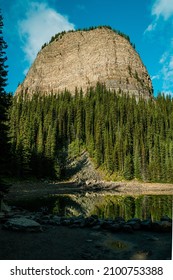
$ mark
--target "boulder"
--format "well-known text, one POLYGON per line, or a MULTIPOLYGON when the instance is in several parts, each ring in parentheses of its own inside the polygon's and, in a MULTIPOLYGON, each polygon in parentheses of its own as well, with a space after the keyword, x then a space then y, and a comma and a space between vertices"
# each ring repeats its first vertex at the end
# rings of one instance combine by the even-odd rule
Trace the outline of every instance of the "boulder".
POLYGON ((121 223, 125 223, 125 219, 121 217, 116 217, 115 220, 115 222, 121 223))
POLYGON ((159 221, 154 221, 156 222, 152 222, 151 227, 152 230, 158 232, 162 231, 161 230, 161 222, 159 221))
POLYGON ((3 228, 10 230, 18 231, 31 232, 38 232, 42 231, 42 228, 40 224, 33 220, 22 217, 18 218, 9 219, 6 223, 5 223, 3 228))
POLYGON ((136 230, 140 230, 141 226, 141 222, 140 219, 135 218, 130 220, 126 223, 126 225, 130 225, 132 228, 132 229, 136 230))
POLYGON ((163 216, 161 219, 161 221, 165 221, 172 222, 172 219, 167 216, 163 216))
POLYGON ((141 228, 144 230, 150 230, 152 226, 152 222, 151 219, 149 219, 141 221, 141 228))
POLYGON ((10 208, 1 198, 0 205, 0 211, 8 213, 8 211, 9 213, 11 209, 10 208))
POLYGON ((121 224, 115 223, 116 224, 112 224, 110 228, 111 231, 113 232, 117 232, 121 230, 122 229, 121 224))
POLYGON ((98 221, 97 216, 95 215, 93 215, 84 219, 83 220, 80 225, 80 227, 92 227, 96 225, 97 225, 98 221))
POLYGON ((172 230, 172 223, 169 221, 162 221, 160 222, 161 226, 160 224, 161 230, 161 231, 166 232, 171 232, 172 230))
POLYGON ((5 213, 4 212, 0 212, 0 223, 3 223, 6 217, 5 213))
POLYGON ((113 222, 111 221, 106 221, 106 220, 101 223, 101 228, 108 230, 112 230, 113 222))
POLYGON ((132 226, 131 226, 127 224, 126 223, 123 227, 123 231, 129 233, 133 233, 133 229, 132 226))

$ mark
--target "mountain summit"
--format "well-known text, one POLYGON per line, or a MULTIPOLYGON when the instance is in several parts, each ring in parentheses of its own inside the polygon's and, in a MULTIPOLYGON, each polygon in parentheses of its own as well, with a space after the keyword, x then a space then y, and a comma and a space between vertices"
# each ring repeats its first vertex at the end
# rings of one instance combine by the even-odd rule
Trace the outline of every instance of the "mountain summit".
POLYGON ((89 87, 95 87, 97 82, 104 83, 108 89, 118 91, 116 92, 122 91, 137 97, 141 96, 147 99, 152 95, 152 86, 150 77, 146 69, 134 47, 130 42, 128 37, 107 27, 99 27, 93 29, 77 31, 64 32, 53 37, 50 43, 44 45, 38 54, 23 83, 19 85, 16 91, 16 95, 21 92, 31 95, 37 92, 41 94, 57 93, 68 89, 73 95, 76 88, 80 89, 82 88, 85 93, 89 87))

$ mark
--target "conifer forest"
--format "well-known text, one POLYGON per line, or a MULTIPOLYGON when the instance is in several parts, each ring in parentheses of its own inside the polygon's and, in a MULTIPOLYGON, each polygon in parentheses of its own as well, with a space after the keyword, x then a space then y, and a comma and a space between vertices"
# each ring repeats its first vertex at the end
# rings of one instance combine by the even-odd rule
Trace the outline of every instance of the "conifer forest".
POLYGON ((70 92, 66 91, 58 95, 53 95, 43 96, 38 93, 31 98, 26 95, 22 95, 13 97, 11 106, 9 112, 9 135, 11 150, 10 172, 15 176, 21 177, 25 178, 29 176, 40 178, 44 177, 60 179, 64 177, 66 173, 66 162, 69 156, 77 156, 84 149, 88 151, 89 155, 93 160, 96 167, 111 175, 113 174, 115 179, 119 178, 128 180, 135 179, 153 182, 173 182, 173 100, 170 96, 159 95, 148 100, 140 99, 138 100, 125 94, 112 92, 106 89, 105 86, 98 83, 96 88, 90 88, 86 94, 76 89, 75 95, 71 95, 70 92))

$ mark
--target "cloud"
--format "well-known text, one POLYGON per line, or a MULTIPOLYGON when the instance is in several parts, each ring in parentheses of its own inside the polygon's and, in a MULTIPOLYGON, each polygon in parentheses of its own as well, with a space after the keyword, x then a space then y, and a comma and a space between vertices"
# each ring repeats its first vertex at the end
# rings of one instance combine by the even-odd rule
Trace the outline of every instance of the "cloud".
POLYGON ((154 2, 151 8, 151 15, 153 19, 144 32, 144 35, 148 34, 152 34, 156 39, 159 45, 159 39, 164 49, 165 49, 158 62, 159 69, 157 74, 153 75, 152 80, 158 80, 162 81, 162 91, 167 93, 172 94, 173 90, 173 37, 172 33, 173 25, 173 0, 156 0, 152 1, 154 2))
POLYGON ((163 54, 160 60, 161 67, 160 74, 162 78, 163 82, 162 89, 162 91, 167 92, 173 92, 173 47, 169 50, 170 51, 163 54), (170 55, 171 53, 172 55, 172 56, 170 55))
POLYGON ((67 16, 62 15, 52 8, 45 2, 39 3, 41 2, 29 2, 28 5, 27 10, 22 20, 18 21, 18 30, 22 44, 22 49, 25 55, 25 58, 30 65, 35 58, 42 45, 50 40, 51 36, 55 35, 55 34, 60 32, 66 30, 74 29, 74 24, 70 23, 67 16))
POLYGON ((150 24, 148 26, 145 30, 144 33, 144 35, 149 34, 152 32, 156 30, 158 24, 157 20, 152 20, 154 21, 150 24))
POLYGON ((173 17, 173 0, 155 0, 151 9, 151 16, 154 17, 153 22, 149 24, 145 31, 144 30, 144 34, 155 31, 155 30, 160 23, 160 19, 164 19, 164 21, 166 21, 173 17))
POLYGON ((152 16, 156 16, 156 18, 159 18, 161 16, 165 19, 163 20, 168 20, 172 15, 173 17, 173 1, 171 0, 156 0, 154 4, 153 3, 152 12, 152 16))
POLYGON ((158 74, 151 77, 152 82, 154 80, 158 80, 160 77, 160 75, 158 74))
POLYGON ((163 53, 159 61, 159 63, 163 64, 167 59, 169 55, 169 53, 167 51, 163 53))
POLYGON ((154 22, 152 23, 148 26, 144 32, 144 33, 152 31, 154 31, 157 25, 157 22, 154 22))

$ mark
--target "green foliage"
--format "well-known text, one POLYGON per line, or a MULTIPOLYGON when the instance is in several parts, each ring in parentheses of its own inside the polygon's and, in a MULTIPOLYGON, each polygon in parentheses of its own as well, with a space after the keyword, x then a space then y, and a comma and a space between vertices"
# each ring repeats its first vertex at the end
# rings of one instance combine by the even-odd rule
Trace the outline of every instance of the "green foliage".
POLYGON ((66 160, 68 156, 77 156, 85 147, 95 162, 97 167, 101 167, 105 172, 113 175, 117 178, 123 177, 128 180, 135 178, 141 180, 159 182, 173 182, 173 98, 160 95, 156 98, 148 101, 141 99, 137 101, 125 94, 120 95, 109 91, 102 84, 97 84, 96 88, 90 88, 85 96, 77 90, 73 97, 68 91, 58 95, 42 96, 38 94, 34 95, 31 99, 27 99, 27 95, 13 98, 13 104, 10 114, 10 134, 14 157, 14 168, 15 173, 21 176, 33 175, 39 177, 52 177, 61 178, 64 173, 66 165, 66 160))
POLYGON ((172 197, 165 195, 157 195, 153 196, 147 195, 134 196, 129 196, 105 195, 98 203, 94 204, 93 208, 90 214, 93 215, 98 215, 99 218, 105 219, 109 218, 114 219, 118 217, 123 217, 126 221, 133 218, 138 218, 142 220, 148 219, 150 217, 153 221, 157 221, 161 219, 164 214, 171 218, 172 216, 172 197))
POLYGON ((6 94, 5 88, 7 84, 7 74, 8 74, 6 62, 7 60, 6 52, 5 51, 7 47, 7 45, 3 38, 3 19, 0 10, 0 175, 2 178, 5 174, 7 176, 9 172, 8 167, 10 160, 10 155, 9 151, 10 149, 8 141, 9 141, 7 133, 8 129, 8 123, 7 125, 8 117, 8 109, 10 105, 11 100, 11 96, 10 94, 6 94))

